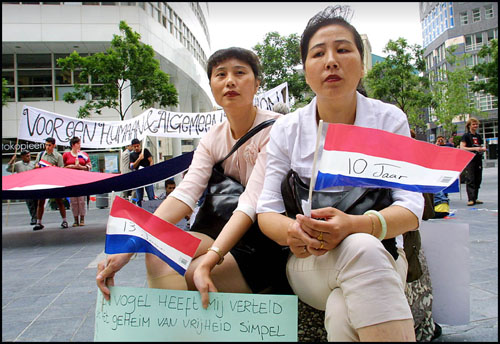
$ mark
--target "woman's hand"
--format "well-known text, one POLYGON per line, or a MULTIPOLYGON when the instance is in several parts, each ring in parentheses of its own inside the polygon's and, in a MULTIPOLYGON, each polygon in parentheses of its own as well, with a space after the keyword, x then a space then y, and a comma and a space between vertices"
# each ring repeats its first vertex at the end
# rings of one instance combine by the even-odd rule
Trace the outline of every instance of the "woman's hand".
POLYGON ((127 264, 133 255, 133 253, 125 253, 119 254, 110 255, 107 261, 105 260, 98 263, 98 268, 97 272, 96 281, 97 285, 103 294, 104 298, 109 301, 110 297, 110 291, 108 286, 114 286, 114 277, 115 273, 119 271, 123 266, 127 264))
POLYGON ((217 292, 217 289, 214 284, 210 276, 211 269, 208 265, 201 263, 195 270, 193 274, 193 281, 196 287, 200 293, 202 305, 205 310, 208 306, 209 302, 209 296, 208 292, 217 292))
POLYGON ((299 258, 305 258, 311 255, 311 253, 307 251, 308 244, 311 239, 300 227, 300 226, 296 221, 289 224, 288 231, 287 244, 290 248, 293 254, 299 258))
POLYGON ((338 246, 344 238, 353 233, 352 216, 332 207, 316 209, 311 211, 311 218, 299 214, 296 218, 302 229, 312 240, 308 246, 308 251, 314 254, 316 252, 321 254, 315 254, 317 255, 325 254, 323 253, 338 246))

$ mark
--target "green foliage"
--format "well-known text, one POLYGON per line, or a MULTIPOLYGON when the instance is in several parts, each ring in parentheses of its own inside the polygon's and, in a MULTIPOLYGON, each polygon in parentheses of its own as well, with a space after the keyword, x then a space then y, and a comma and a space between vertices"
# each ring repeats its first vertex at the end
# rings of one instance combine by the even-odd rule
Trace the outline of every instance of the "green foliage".
POLYGON ((2 78, 2 106, 4 106, 6 105, 9 98, 9 91, 7 87, 8 81, 4 78, 2 78))
POLYGON ((482 92, 488 93, 494 96, 498 97, 498 40, 496 39, 491 40, 489 45, 486 45, 482 47, 478 54, 478 56, 484 59, 488 58, 489 62, 486 61, 482 63, 478 64, 472 68, 473 72, 488 79, 487 82, 476 82, 471 84, 471 90, 475 92, 482 92))
POLYGON ((131 29, 124 21, 120 21, 120 31, 124 36, 114 35, 110 47, 105 53, 101 52, 87 57, 82 57, 76 51, 65 58, 61 58, 56 61, 63 70, 81 71, 79 83, 75 79, 75 91, 66 93, 64 97, 65 102, 73 103, 78 100, 86 100, 85 104, 78 109, 78 117, 89 117, 92 110, 101 115, 101 109, 106 107, 115 109, 123 120, 132 103, 139 102, 142 109, 150 107, 157 101, 161 107, 178 104, 178 95, 174 85, 169 82, 169 75, 161 71, 159 61, 154 58, 154 52, 151 46, 140 43, 140 35, 131 29), (121 92, 129 87, 133 87, 135 92, 132 96, 131 103, 126 109, 122 109, 122 103, 121 92), (90 75, 93 84, 97 83, 101 85, 84 84, 90 75), (126 85, 126 80, 130 81, 130 85, 126 85))
POLYGON ((364 79, 364 84, 370 97, 394 104, 397 106, 407 115, 409 123, 412 128, 426 128, 424 113, 424 109, 430 104, 432 98, 429 92, 429 84, 428 79, 417 73, 425 71, 425 63, 423 57, 423 51, 419 45, 409 46, 405 38, 399 38, 395 41, 390 39, 383 51, 388 54, 384 61, 376 63, 368 73, 364 79))
POLYGON ((461 143, 462 136, 457 135, 453 137, 453 143, 455 147, 459 147, 460 145, 460 141, 461 143))
POLYGON ((294 108, 306 101, 305 91, 309 89, 305 81, 304 74, 295 68, 301 64, 300 51, 300 37, 296 34, 292 34, 288 36, 282 36, 277 32, 270 32, 265 35, 263 43, 259 43, 252 48, 259 58, 262 66, 263 81, 261 86, 267 89, 271 89, 287 81, 289 94, 295 98, 294 108))
MULTIPOLYGON (((457 117, 461 120, 465 120, 468 113, 477 116, 482 116, 482 113, 473 106, 470 105, 470 100, 468 94, 468 85, 473 76, 471 69, 466 66, 464 62, 468 55, 465 54, 460 56, 454 55, 457 46, 451 46, 446 51, 446 60, 449 64, 448 68, 444 71, 444 80, 431 80, 433 100, 431 105, 434 111, 433 115, 437 117, 436 124, 441 125, 446 137, 457 129, 453 121, 457 117)), ((434 79, 435 75, 431 75, 431 79, 434 79)))

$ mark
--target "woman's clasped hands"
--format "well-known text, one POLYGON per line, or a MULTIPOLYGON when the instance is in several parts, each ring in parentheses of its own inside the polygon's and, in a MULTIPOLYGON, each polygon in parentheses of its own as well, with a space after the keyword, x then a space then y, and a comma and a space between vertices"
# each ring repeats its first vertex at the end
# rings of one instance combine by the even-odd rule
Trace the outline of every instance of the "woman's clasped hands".
POLYGON ((305 258, 311 255, 320 256, 339 245, 343 239, 352 233, 352 216, 332 207, 316 209, 311 211, 311 218, 298 214, 295 222, 290 223, 288 230, 288 235, 287 242, 292 252, 299 258, 305 258))

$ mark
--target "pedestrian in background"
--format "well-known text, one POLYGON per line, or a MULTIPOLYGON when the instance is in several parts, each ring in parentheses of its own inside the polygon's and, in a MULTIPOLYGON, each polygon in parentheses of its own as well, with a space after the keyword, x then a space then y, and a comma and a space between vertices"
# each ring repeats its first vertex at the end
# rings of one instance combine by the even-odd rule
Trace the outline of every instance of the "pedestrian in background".
MULTIPOLYGON (((35 161, 35 169, 40 168, 51 166, 64 167, 62 155, 55 150, 56 142, 53 137, 48 137, 45 141, 45 150, 39 153, 35 161)), ((45 199, 39 199, 37 207, 37 222, 33 229, 34 231, 43 229, 44 227, 41 223, 44 211, 45 205, 45 199)), ((55 198, 55 201, 58 206, 60 214, 62 218, 61 228, 68 228, 68 225, 66 217, 66 209, 62 198, 55 198)))
POLYGON ((290 111, 289 107, 284 103, 283 102, 279 102, 275 104, 274 103, 273 110, 271 111, 276 112, 285 115, 289 113, 290 111))
MULTIPOLYGON (((448 194, 443 192, 444 191, 440 191, 434 194, 434 204, 435 218, 441 218, 445 217, 449 215, 449 199, 448 194)), ((454 148, 453 144, 448 143, 443 136, 438 136, 436 140, 436 145, 443 147, 452 147, 454 148)))
POLYGON ((167 197, 171 192, 175 190, 176 186, 176 184, 174 180, 172 179, 166 179, 165 182, 165 192, 161 194, 158 198, 159 199, 163 200, 167 198, 167 197))
MULTIPOLYGON (((70 141, 71 150, 63 154, 64 167, 67 168, 79 170, 90 171, 92 166, 88 154, 80 150, 81 146, 80 138, 76 137, 72 137, 70 141)), ((85 196, 79 196, 75 197, 70 197, 71 208, 74 218, 73 227, 84 226, 84 218, 86 214, 85 200, 85 196)))
MULTIPOLYGON (((6 171, 12 173, 18 173, 23 172, 34 169, 35 163, 31 159, 31 155, 29 150, 23 150, 20 155, 21 161, 15 162, 17 157, 15 153, 8 163, 6 171)), ((26 199, 25 201, 29 211, 31 218, 30 225, 35 225, 37 218, 37 200, 33 199, 26 199)))
MULTIPOLYGON (((130 166, 130 154, 133 150, 133 146, 130 144, 125 147, 121 154, 121 167, 120 169, 122 174, 125 174, 133 171, 130 166)), ((122 197, 128 200, 131 195, 133 190, 127 190, 122 192, 122 197)))
POLYGON ((460 149, 466 150, 474 153, 475 155, 466 168, 466 188, 468 197, 468 201, 467 205, 470 206, 477 204, 483 204, 483 202, 478 199, 478 194, 481 182, 482 182, 482 157, 486 149, 483 145, 483 139, 477 132, 480 123, 478 119, 471 116, 466 123, 466 128, 467 132, 462 136, 460 144, 460 149))
MULTIPOLYGON (((141 142, 137 139, 133 139, 131 143, 133 147, 134 151, 130 153, 130 166, 132 170, 138 170, 143 168, 148 167, 153 165, 153 160, 152 155, 146 147, 142 153, 141 150, 141 142)), ((155 200, 154 188, 153 184, 149 184, 144 187, 137 188, 136 193, 138 201, 138 206, 142 208, 142 201, 144 194, 144 188, 146 189, 147 195, 149 200, 155 200)))

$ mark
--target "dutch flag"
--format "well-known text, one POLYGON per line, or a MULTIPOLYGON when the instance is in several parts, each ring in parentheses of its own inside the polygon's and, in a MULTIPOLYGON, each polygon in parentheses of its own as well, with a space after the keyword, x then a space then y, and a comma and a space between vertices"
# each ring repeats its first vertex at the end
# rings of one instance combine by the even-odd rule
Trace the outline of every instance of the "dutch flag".
POLYGON ((335 186, 373 187, 402 189, 417 192, 424 192, 435 193, 443 190, 451 185, 458 179, 461 172, 473 158, 474 154, 463 150, 437 146, 429 143, 381 130, 341 124, 328 124, 324 141, 324 147, 318 159, 318 171, 314 190, 319 190, 335 186))
POLYGON ((41 159, 40 159, 38 164, 39 164, 40 167, 45 167, 52 166, 54 165, 45 160, 41 159))
POLYGON ((145 252, 154 254, 170 265, 175 270, 180 274, 184 275, 201 241, 183 230, 153 215, 147 211, 117 196, 112 205, 107 225, 105 248, 105 253, 110 254, 145 252))
POLYGON ((83 159, 86 163, 89 159, 89 158, 87 154, 83 152, 79 151, 78 154, 78 156, 76 157, 83 159))

